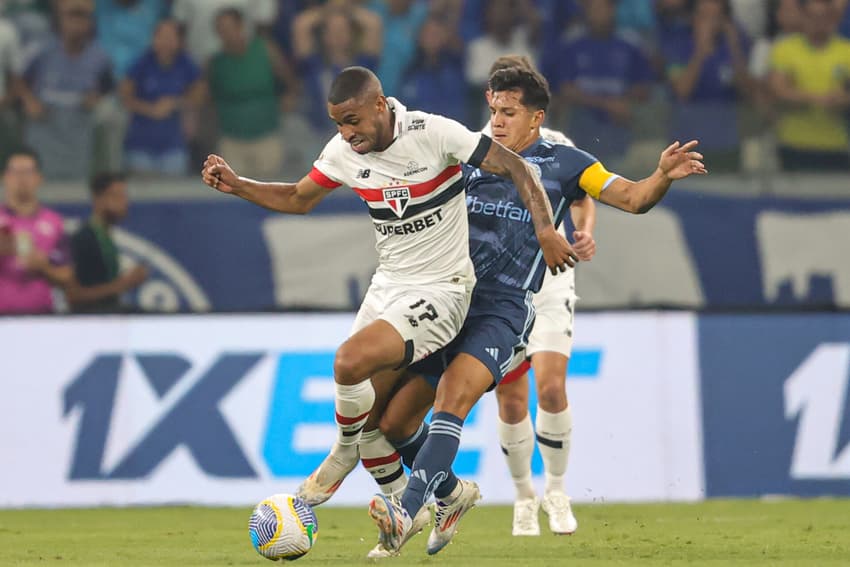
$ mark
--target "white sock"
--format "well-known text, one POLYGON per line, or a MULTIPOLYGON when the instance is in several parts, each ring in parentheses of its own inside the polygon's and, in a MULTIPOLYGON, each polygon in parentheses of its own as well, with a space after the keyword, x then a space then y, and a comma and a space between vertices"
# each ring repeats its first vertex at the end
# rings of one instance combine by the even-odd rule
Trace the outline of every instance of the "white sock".
POLYGON ((572 428, 572 421, 571 410, 569 406, 563 411, 556 413, 548 413, 538 406, 537 411, 536 423, 537 439, 543 462, 546 477, 545 492, 564 491, 564 478, 567 468, 572 428))
POLYGON ((338 431, 337 445, 346 446, 357 446, 362 429, 365 424, 375 399, 375 392, 370 380, 367 379, 356 385, 342 385, 335 382, 335 406, 338 431))
POLYGON ((498 424, 499 437, 502 449, 517 491, 517 499, 535 498, 535 490, 532 482, 531 459, 534 447, 534 431, 531 420, 530 415, 526 414, 525 418, 517 424, 508 424, 499 419, 498 424))
POLYGON ((362 432, 359 445, 361 460, 364 466, 378 484, 384 495, 400 497, 407 484, 407 478, 404 472, 400 456, 392 445, 388 442, 379 429, 362 432))

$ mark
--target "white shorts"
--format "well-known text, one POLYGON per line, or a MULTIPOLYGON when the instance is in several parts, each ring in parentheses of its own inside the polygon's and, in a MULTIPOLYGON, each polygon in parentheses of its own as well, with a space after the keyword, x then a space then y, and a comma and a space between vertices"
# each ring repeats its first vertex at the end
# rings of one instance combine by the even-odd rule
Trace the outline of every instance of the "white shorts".
POLYGON ((575 289, 575 270, 571 268, 566 271, 555 276, 549 273, 545 275, 541 289, 533 297, 533 303, 536 313, 536 317, 526 350, 526 356, 530 356, 537 352, 547 351, 560 353, 569 358, 572 349, 575 305, 578 299, 575 289))
POLYGON ((420 287, 386 283, 376 276, 372 281, 355 319, 351 335, 378 319, 385 320, 397 330, 405 341, 405 359, 401 367, 414 363, 444 347, 456 337, 462 328, 470 303, 474 282, 462 283, 441 283, 420 287))

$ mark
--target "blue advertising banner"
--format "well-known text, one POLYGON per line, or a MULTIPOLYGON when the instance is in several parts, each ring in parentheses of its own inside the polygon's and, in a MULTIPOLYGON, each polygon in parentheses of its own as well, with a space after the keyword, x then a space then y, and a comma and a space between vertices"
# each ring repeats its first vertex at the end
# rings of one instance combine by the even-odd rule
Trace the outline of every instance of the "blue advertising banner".
MULTIPOLYGON (((850 266, 843 248, 850 239, 850 199, 813 201, 776 198, 735 198, 671 191, 659 208, 639 217, 600 207, 596 233, 599 246, 596 258, 578 269, 579 294, 585 307, 626 308, 665 305, 687 308, 754 308, 799 306, 818 307, 835 305, 850 308, 850 266)), ((119 247, 126 260, 148 264, 154 276, 127 300, 145 309, 167 311, 252 311, 279 308, 357 309, 377 264, 374 229, 361 201, 343 189, 306 216, 274 214, 239 199, 204 201, 134 203, 127 221, 115 232, 119 247)), ((56 208, 70 218, 84 219, 88 214, 88 207, 64 205, 56 208)))
POLYGON ((806 496, 850 494, 850 397, 847 392, 850 379, 850 314, 800 314, 796 315, 708 315, 699 317, 698 333, 702 398, 706 496, 712 497, 742 497, 775 494, 790 494, 806 496))

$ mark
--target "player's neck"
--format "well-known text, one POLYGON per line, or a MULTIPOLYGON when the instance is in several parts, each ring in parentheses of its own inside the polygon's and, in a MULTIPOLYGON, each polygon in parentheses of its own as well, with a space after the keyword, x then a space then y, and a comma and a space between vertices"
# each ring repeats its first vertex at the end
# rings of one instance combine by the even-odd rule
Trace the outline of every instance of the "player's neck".
POLYGON ((25 200, 11 199, 7 202, 7 206, 18 216, 25 217, 31 217, 37 212, 40 207, 40 204, 37 199, 25 200))
POLYGON ((510 148, 514 151, 519 154, 523 152, 533 145, 536 142, 540 135, 539 128, 534 128, 530 133, 517 144, 515 148, 510 148))
POLYGON ((387 149, 393 142, 395 138, 394 134, 395 114, 394 110, 388 109, 388 121, 384 124, 385 128, 384 132, 373 151, 381 152, 387 149))

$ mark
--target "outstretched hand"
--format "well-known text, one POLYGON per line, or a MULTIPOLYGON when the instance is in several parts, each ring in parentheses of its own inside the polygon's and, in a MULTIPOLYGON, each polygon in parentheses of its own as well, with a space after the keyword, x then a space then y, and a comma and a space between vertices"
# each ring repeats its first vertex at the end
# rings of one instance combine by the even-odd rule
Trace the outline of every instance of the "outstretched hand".
POLYGON ((203 182, 209 186, 217 190, 226 193, 232 193, 239 181, 239 177, 227 163, 224 159, 217 155, 211 154, 205 160, 201 174, 203 182))
POLYGON ((708 173, 702 161, 704 155, 692 150, 700 143, 696 140, 692 140, 683 145, 677 141, 670 145, 662 152, 658 168, 671 180, 676 180, 684 178, 694 174, 702 175, 708 173))

